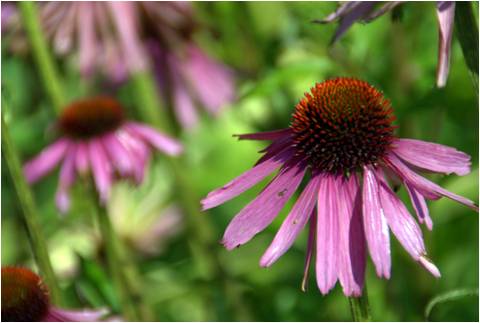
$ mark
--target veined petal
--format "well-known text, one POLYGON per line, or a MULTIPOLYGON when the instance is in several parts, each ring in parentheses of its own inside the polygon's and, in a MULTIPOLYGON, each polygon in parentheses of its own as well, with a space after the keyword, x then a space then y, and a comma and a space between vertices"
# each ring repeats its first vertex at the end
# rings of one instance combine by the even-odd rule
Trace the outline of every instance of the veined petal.
POLYGON ((390 189, 383 178, 383 174, 376 173, 379 184, 379 194, 382 207, 384 210, 388 224, 393 233, 405 249, 415 260, 419 262, 434 275, 437 275, 438 269, 431 263, 425 266, 426 253, 421 230, 404 205, 396 195, 390 189))
POLYGON ((425 223, 428 229, 432 231, 433 225, 432 221, 429 215, 429 211, 424 197, 409 184, 405 181, 405 186, 410 197, 410 199, 415 210, 420 223, 425 223))
POLYGON ((336 199, 338 214, 338 244, 337 265, 338 277, 343 289, 345 296, 361 296, 364 282, 364 275, 366 263, 365 250, 365 239, 363 231, 361 209, 361 193, 359 189, 358 181, 355 175, 351 175, 347 181, 342 178, 336 178, 336 184, 338 188, 338 195, 336 199))
POLYGON ((429 171, 444 173, 448 174, 453 173, 462 176, 468 174, 470 171, 470 156, 454 148, 434 143, 411 139, 398 139, 395 142, 393 151, 401 158, 412 165, 429 171))
POLYGON ((183 150, 181 143, 174 139, 161 133, 158 131, 148 126, 134 122, 130 122, 124 126, 128 131, 135 135, 138 135, 149 143, 154 147, 163 152, 170 155, 176 155, 180 154, 183 150))
POLYGON ((333 176, 328 175, 322 177, 318 194, 317 219, 317 229, 316 240, 317 244, 316 265, 316 276, 317 284, 322 294, 327 294, 334 286, 337 280, 338 263, 337 259, 339 252, 337 248, 339 239, 338 232, 338 204, 336 200, 337 196, 337 184, 333 176))
POLYGON ((73 183, 75 179, 75 167, 76 145, 71 145, 68 150, 60 171, 59 178, 59 182, 56 194, 56 205, 62 214, 63 213, 67 212, 70 207, 69 189, 73 183))
POLYGON ((260 260, 260 265, 264 267, 268 267, 271 265, 289 249, 307 222, 316 204, 320 182, 320 176, 317 175, 312 177, 310 181, 302 193, 280 228, 271 244, 260 260))
POLYGON ((91 140, 88 144, 89 157, 91 164, 92 168, 93 176, 100 199, 101 203, 105 203, 108 199, 112 182, 111 166, 103 147, 99 140, 91 140))
POLYGON ((290 128, 285 128, 287 129, 283 129, 272 131, 262 132, 246 134, 234 135, 235 136, 242 140, 246 139, 247 140, 266 140, 270 141, 279 139, 289 135, 293 132, 290 128))
POLYGON ((316 223, 317 214, 315 209, 311 212, 310 219, 308 239, 306 255, 304 267, 304 272, 301 287, 301 289, 304 293, 307 289, 310 266, 313 254, 315 247, 316 223))
POLYGON ((33 183, 51 171, 61 160, 63 158, 68 147, 71 143, 69 139, 63 138, 58 140, 40 152, 40 154, 35 157, 24 165, 23 169, 26 179, 28 183, 33 183))
POLYGON ((439 29, 439 50, 438 54, 437 77, 437 87, 445 87, 449 71, 451 44, 453 32, 455 12, 455 1, 437 1, 437 14, 439 29))
POLYGON ((389 153, 386 160, 390 166, 397 174, 411 185, 418 191, 427 198, 430 198, 436 196, 444 196, 463 204, 478 212, 478 207, 475 203, 468 199, 453 193, 446 190, 434 183, 428 180, 417 174, 413 171, 403 162, 397 157, 395 153, 389 153))
POLYGON ((211 192, 201 202, 202 206, 202 210, 206 210, 215 207, 237 196, 250 188, 278 169, 284 162, 281 158, 275 156, 257 165, 228 183, 222 187, 211 192))
POLYGON ((226 248, 230 250, 248 241, 255 235, 271 223, 297 188, 303 178, 305 171, 305 165, 294 164, 283 168, 279 173, 257 197, 238 213, 228 226, 226 230, 222 241, 226 248))
POLYGON ((390 276, 391 261, 390 256, 390 243, 388 227, 384 212, 379 199, 379 184, 374 174, 374 170, 369 166, 364 167, 362 202, 363 210, 363 224, 365 232, 365 235, 372 260, 375 265, 377 274, 380 277, 384 277, 388 279, 390 276))

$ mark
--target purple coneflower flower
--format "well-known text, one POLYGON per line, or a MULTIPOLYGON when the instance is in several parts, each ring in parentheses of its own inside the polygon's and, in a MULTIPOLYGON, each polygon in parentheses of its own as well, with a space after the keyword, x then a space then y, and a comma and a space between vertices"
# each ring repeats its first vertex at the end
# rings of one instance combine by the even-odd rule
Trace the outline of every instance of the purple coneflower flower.
MULTIPOLYGON (((390 11, 404 1, 392 1, 382 5, 378 6, 378 2, 368 1, 352 1, 341 4, 337 10, 325 18, 320 20, 316 20, 313 22, 322 23, 328 23, 340 20, 340 24, 333 38, 332 42, 336 42, 354 23, 359 21, 366 23, 371 21, 381 16, 390 11)), ((450 56, 455 12, 455 1, 437 1, 436 5, 436 9, 438 21, 439 33, 439 45, 437 71, 437 87, 445 87, 449 71, 450 56)))
POLYGON ((362 291, 368 248, 378 276, 390 278, 390 229, 408 253, 436 277, 441 273, 428 258, 420 228, 403 203, 390 188, 387 179, 393 179, 403 184, 407 190, 419 221, 431 229, 432 223, 425 199, 436 199, 445 196, 478 211, 474 202, 446 190, 417 174, 418 170, 463 175, 470 172, 470 156, 455 149, 438 144, 411 139, 401 139, 394 136, 393 116, 390 102, 378 91, 366 82, 350 78, 336 78, 315 85, 296 106, 290 128, 268 132, 240 135, 240 139, 273 141, 264 151, 263 156, 253 168, 222 187, 211 192, 202 202, 204 210, 220 205, 247 190, 278 169, 278 173, 259 195, 232 220, 223 236, 223 243, 229 250, 244 244, 270 224, 299 186, 307 172, 311 175, 309 181, 261 260, 259 265, 269 267, 289 249, 300 232, 309 221, 310 227, 304 278, 305 282, 314 250, 316 250, 316 276, 319 289, 325 295, 339 280, 347 296, 360 296, 362 291))
POLYGON ((57 206, 63 213, 69 209, 70 202, 68 194, 68 190, 75 180, 76 174, 83 175, 91 169, 93 178, 101 201, 105 202, 108 198, 115 173, 119 178, 133 178, 138 184, 143 180, 144 172, 150 156, 151 147, 170 155, 178 155, 182 150, 181 144, 175 140, 146 125, 124 119, 122 106, 115 100, 109 97, 95 97, 78 101, 65 108, 58 121, 58 126, 63 135, 55 142, 46 148, 36 157, 25 164, 24 172, 29 183, 34 183, 49 172, 58 164, 62 162, 56 199, 57 206))
POLYGON ((1 313, 2 321, 25 322, 33 321, 34 322, 87 322, 98 321, 108 313, 107 309, 93 310, 66 310, 57 308, 51 304, 48 289, 40 277, 27 268, 6 266, 8 267, 2 267, 1 274, 1 288, 2 300, 1 313))

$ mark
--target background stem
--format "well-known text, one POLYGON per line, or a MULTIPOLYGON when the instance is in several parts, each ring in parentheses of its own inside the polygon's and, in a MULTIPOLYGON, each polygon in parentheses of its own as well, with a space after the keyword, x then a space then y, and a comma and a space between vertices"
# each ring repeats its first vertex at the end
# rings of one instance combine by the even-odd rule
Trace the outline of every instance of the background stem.
POLYGON ((479 79, 479 41, 478 36, 479 34, 478 25, 472 9, 472 3, 468 1, 455 3, 455 26, 456 34, 459 40, 467 67, 469 70, 477 97, 479 91, 479 87, 478 83, 479 79))
POLYGON ((366 284, 365 284, 362 295, 359 297, 348 297, 351 312, 353 321, 358 322, 366 322, 372 320, 370 310, 368 299, 368 294, 366 284))
POLYGON ((49 256, 46 242, 38 220, 37 208, 34 201, 32 193, 25 179, 16 149, 10 135, 7 124, 4 119, 4 112, 7 108, 4 101, 1 119, 2 151, 10 173, 22 212, 23 217, 26 226, 31 248, 42 277, 49 289, 53 303, 59 305, 61 301, 59 286, 55 277, 49 256))
POLYGON ((65 104, 65 98, 60 83, 58 82, 59 78, 55 65, 48 49, 39 19, 37 7, 36 3, 29 1, 22 2, 19 3, 19 5, 23 24, 27 34, 34 58, 41 75, 43 84, 50 97, 55 112, 59 113, 65 104))

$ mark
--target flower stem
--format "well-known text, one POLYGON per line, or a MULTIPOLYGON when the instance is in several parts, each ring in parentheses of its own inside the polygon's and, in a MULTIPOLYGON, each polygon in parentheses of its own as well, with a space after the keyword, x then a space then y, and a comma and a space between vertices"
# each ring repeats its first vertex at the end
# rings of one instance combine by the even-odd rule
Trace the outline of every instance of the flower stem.
POLYGON ((467 1, 463 3, 459 1, 455 3, 456 7, 455 12, 455 30, 461 46, 466 64, 469 70, 476 93, 478 96, 479 88, 479 66, 478 62, 479 52, 479 44, 478 33, 479 35, 478 25, 472 9, 472 3, 467 1))
POLYGON ((51 100, 56 113, 60 112, 65 102, 65 98, 62 90, 57 71, 51 55, 47 47, 47 43, 43 34, 40 22, 38 18, 38 12, 36 3, 29 1, 19 2, 22 19, 30 44, 32 48, 32 52, 41 76, 43 80, 42 81, 51 100))
POLYGON ((91 193, 95 208, 94 212, 96 216, 98 224, 105 247, 108 268, 112 277, 113 283, 120 300, 122 313, 126 320, 135 321, 143 320, 148 321, 151 319, 146 317, 148 313, 144 308, 140 291, 129 283, 126 271, 131 268, 131 264, 126 258, 126 254, 121 242, 116 235, 105 207, 101 205, 98 197, 93 187, 87 187, 91 193))
POLYGON ((367 322, 372 320, 369 306, 367 289, 365 284, 362 295, 359 297, 348 297, 351 312, 353 321, 358 322, 367 322))
POLYGON ((33 197, 32 193, 25 179, 17 152, 9 132, 8 126, 4 119, 4 113, 7 109, 6 105, 3 101, 3 108, 1 116, 1 121, 2 151, 10 173, 22 212, 23 217, 27 230, 30 243, 34 257, 44 280, 49 289, 53 303, 59 305, 61 300, 59 286, 55 277, 49 256, 46 242, 43 233, 39 224, 37 209, 33 197))

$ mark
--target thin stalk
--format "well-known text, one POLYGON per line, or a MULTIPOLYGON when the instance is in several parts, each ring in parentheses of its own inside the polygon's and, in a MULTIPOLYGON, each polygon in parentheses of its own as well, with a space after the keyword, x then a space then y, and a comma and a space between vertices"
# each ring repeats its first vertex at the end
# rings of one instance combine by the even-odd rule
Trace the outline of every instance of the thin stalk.
MULTIPOLYGON (((217 244, 213 234, 214 230, 211 224, 206 217, 200 210, 199 202, 200 198, 195 192, 186 176, 181 160, 174 158, 166 158, 170 168, 174 174, 176 195, 180 205, 183 209, 184 213, 187 218, 187 230, 190 238, 188 244, 195 264, 200 275, 205 279, 219 284, 224 290, 231 303, 231 310, 236 315, 239 320, 247 320, 249 317, 248 313, 236 288, 232 286, 226 275, 222 270, 222 266, 216 252, 217 244)), ((160 129, 167 133, 175 133, 178 129, 178 125, 171 111, 164 108, 157 94, 157 90, 153 77, 146 70, 145 72, 135 73, 132 77, 137 94, 142 119, 156 126, 160 129)))
POLYGON ((65 103, 65 99, 59 79, 52 56, 51 56, 44 36, 42 30, 40 22, 38 18, 38 12, 36 3, 29 1, 19 3, 22 20, 24 26, 31 46, 33 55, 42 78, 42 82, 52 102, 53 107, 56 113, 60 112, 65 103))
POLYGON ((8 127, 4 119, 4 112, 7 108, 5 103, 3 103, 3 109, 1 117, 2 152, 10 172, 14 187, 22 212, 23 217, 28 233, 29 240, 35 260, 45 282, 49 289, 53 303, 59 305, 61 301, 60 294, 60 289, 52 268, 44 235, 39 224, 37 209, 33 197, 33 195, 25 179, 17 152, 9 132, 8 127))
POLYGON ((120 301, 121 309, 125 319, 131 321, 139 321, 141 313, 139 311, 136 303, 142 297, 137 297, 132 295, 129 290, 124 270, 126 265, 122 258, 122 252, 120 243, 115 234, 106 209, 101 205, 93 188, 89 187, 92 197, 91 199, 94 201, 95 211, 94 211, 100 232, 102 236, 102 240, 105 246, 108 267, 118 296, 120 301))
POLYGON ((363 294, 359 297, 348 297, 351 312, 353 321, 358 322, 367 322, 372 320, 370 310, 368 299, 368 295, 366 285, 365 285, 363 289, 363 294))
POLYGON ((479 32, 478 28, 478 24, 475 18, 472 8, 472 3, 468 1, 464 2, 458 1, 455 4, 455 26, 456 34, 460 43, 465 61, 470 73, 477 96, 479 91, 479 41, 478 36, 479 32))

